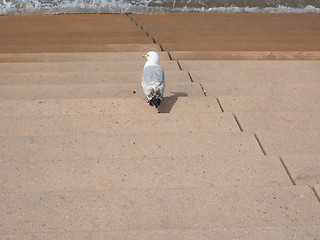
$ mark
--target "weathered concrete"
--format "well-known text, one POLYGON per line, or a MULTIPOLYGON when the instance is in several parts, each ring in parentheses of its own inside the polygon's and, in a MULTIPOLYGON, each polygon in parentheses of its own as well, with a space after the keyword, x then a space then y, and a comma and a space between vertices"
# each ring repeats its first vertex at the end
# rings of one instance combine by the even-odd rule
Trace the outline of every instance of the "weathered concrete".
POLYGON ((319 138, 318 128, 319 96, 316 91, 319 83, 320 66, 318 61, 320 32, 319 14, 169 14, 129 16, 112 14, 91 15, 27 16, 0 16, 1 29, 0 50, 1 87, 0 114, 0 216, 0 239, 7 239, 154 239, 229 239, 281 239, 319 239, 320 214, 318 174, 319 138), (143 62, 140 55, 154 49, 160 53, 160 63, 166 66, 166 95, 158 110, 138 99, 143 62), (168 46, 179 56, 188 56, 200 60, 218 56, 225 59, 244 58, 256 61, 192 61, 178 59, 184 71, 180 71, 176 60, 171 61, 167 52, 160 52, 168 46), (199 84, 210 90, 205 97, 199 84), (208 48, 219 52, 192 51, 208 48), (190 54, 176 52, 187 47, 190 54), (227 94, 244 94, 248 96, 224 96, 227 94), (286 59, 301 59, 301 61, 282 61, 286 59), (275 61, 255 59, 283 59, 275 61), (118 90, 116 98, 109 98, 118 90), (215 91, 216 97, 208 96, 215 91), (137 26, 130 16, 138 21, 137 26))
MULTIPOLYGON (((134 84, 141 85, 143 66, 140 71, 130 72, 68 72, 58 73, 54 72, 34 73, 1 73, 0 86, 28 85, 62 85, 75 84, 73 85, 82 84, 117 84, 121 85, 126 84, 134 84)), ((187 84, 191 83, 190 77, 187 72, 181 71, 165 71, 165 78, 167 83, 183 83, 187 84)))
POLYGON ((268 83, 232 83, 216 82, 218 83, 207 83, 201 84, 206 91, 206 95, 209 96, 263 96, 293 96, 297 97, 302 96, 319 97, 320 82, 304 83, 268 83))
MULTIPOLYGON (((145 96, 140 82, 137 78, 132 80, 136 83, 120 84, 71 84, 49 85, 26 85, 4 86, 0 86, 0 100, 10 100, 19 99, 17 100, 29 99, 33 100, 38 99, 52 99, 75 98, 138 98, 142 100, 145 96)), ((165 91, 164 97, 169 97, 173 95, 172 93, 179 92, 183 93, 185 96, 196 97, 204 96, 202 90, 198 84, 192 83, 170 83, 170 82, 165 85, 171 91, 165 91)))
MULTIPOLYGON (((141 57, 147 53, 145 52, 94 52, 82 53, 76 52, 70 53, 32 53, 24 54, 26 53, 6 54, 0 54, 0 62, 65 62, 98 61, 141 61, 145 62, 145 58, 141 57)), ((168 53, 164 52, 158 52, 159 57, 160 61, 165 60, 170 60, 168 53)))
POLYGON ((31 229, 35 232, 77 231, 79 228, 83 231, 129 231, 179 229, 201 229, 211 227, 275 227, 281 224, 291 226, 307 225, 316 226, 320 224, 320 212, 319 203, 309 187, 299 186, 290 187, 270 187, 266 188, 240 187, 185 189, 108 190, 98 191, 63 192, 15 193, 0 193, 1 216, 10 213, 11 218, 3 223, 0 233, 16 233, 27 232, 31 229))
POLYGON ((319 121, 320 117, 320 112, 266 112, 260 112, 256 111, 254 112, 236 112, 237 118, 243 130, 248 131, 257 131, 261 129, 272 131, 284 131, 284 130, 289 132, 298 130, 299 131, 310 131, 314 130, 319 131, 320 129, 319 121))
POLYGON ((194 70, 199 71, 203 70, 207 71, 209 70, 214 71, 216 70, 221 71, 225 71, 229 70, 238 72, 245 71, 278 71, 295 71, 299 70, 304 71, 319 71, 320 66, 320 62, 315 60, 287 61, 280 61, 282 60, 276 61, 267 60, 255 61, 251 60, 237 61, 228 60, 224 61, 206 60, 197 60, 199 61, 193 60, 180 60, 179 63, 183 70, 191 71, 194 70))
POLYGON ((255 42, 249 44, 245 42, 227 42, 222 45, 220 41, 216 43, 206 43, 202 44, 194 43, 162 43, 161 45, 165 51, 191 51, 189 50, 196 51, 254 51, 270 51, 270 49, 274 51, 282 51, 280 50, 288 51, 320 51, 320 44, 316 43, 307 45, 303 43, 294 43, 286 45, 283 43, 268 43, 270 44, 255 42))
POLYGON ((320 174, 319 176, 320 168, 320 160, 319 155, 283 155, 282 158, 295 183, 299 185, 305 185, 312 186, 315 184, 320 184, 320 174))
POLYGON ((144 134, 113 134, 111 129, 109 134, 92 134, 94 133, 71 135, 49 136, 20 136, 0 137, 0 156, 3 161, 26 160, 37 160, 41 161, 48 160, 65 160, 88 159, 105 159, 134 158, 154 158, 154 156, 165 157, 179 157, 220 156, 235 156, 261 155, 263 154, 253 134, 248 133, 228 132, 217 132, 203 133, 199 132, 193 133, 181 133, 177 134, 169 133, 152 135, 151 133, 149 138, 144 134))
POLYGON ((285 83, 289 84, 294 83, 319 83, 320 75, 320 70, 305 71, 305 69, 300 69, 299 71, 295 71, 284 69, 279 69, 276 71, 274 70, 270 71, 262 69, 252 69, 250 72, 247 68, 245 71, 234 70, 230 68, 229 69, 223 68, 225 69, 217 69, 210 71, 199 71, 193 70, 189 72, 194 82, 198 82, 203 84, 206 83, 257 83, 257 84, 264 83, 285 83))
POLYGON ((311 112, 320 112, 319 100, 319 96, 219 96, 218 98, 224 110, 232 112, 239 111, 257 111, 259 112, 263 111, 268 112, 288 112, 292 111, 311 112))
POLYGON ((84 114, 146 114, 144 115, 154 114, 158 112, 163 113, 178 113, 221 112, 219 105, 215 98, 208 98, 202 97, 188 98, 185 93, 177 92, 179 93, 170 93, 173 95, 164 98, 162 103, 157 110, 148 106, 148 105, 139 99, 125 98, 107 98, 85 99, 48 99, 26 100, 5 100, 1 101, 0 114, 2 116, 27 115, 47 115, 84 114))
POLYGON ((158 239, 179 240, 191 240, 195 239, 204 240, 210 240, 216 238, 223 240, 235 239, 252 240, 256 240, 257 236, 266 239, 274 239, 275 236, 278 240, 297 239, 313 240, 320 237, 319 230, 318 231, 319 226, 268 226, 264 227, 214 227, 198 229, 173 229, 159 230, 111 231, 100 231, 60 232, 32 233, 0 234, 0 237, 7 239, 23 239, 30 240, 35 238, 38 239, 56 239, 58 238, 62 240, 75 239, 81 240, 94 239, 100 240, 109 239, 113 239, 115 238, 120 240, 131 239, 136 240, 156 238, 158 239))
POLYGON ((123 44, 119 43, 120 44, 79 44, 57 45, 53 45, 43 44, 35 45, 31 44, 27 45, 8 45, 0 47, 0 52, 3 53, 41 53, 45 52, 50 53, 57 53, 80 52, 136 52, 161 51, 161 49, 158 45, 149 43, 150 44, 145 44, 133 43, 123 44))
POLYGON ((320 131, 294 131, 290 132, 286 131, 279 131, 273 132, 267 131, 261 130, 257 131, 257 135, 267 155, 275 155, 280 156, 286 154, 302 154, 319 155, 320 153, 319 143, 320 139, 320 131))
POLYGON ((77 134, 91 133, 110 134, 148 134, 152 132, 161 133, 202 132, 238 132, 240 131, 234 117, 231 113, 207 112, 197 113, 193 111, 188 113, 174 114, 161 114, 151 115, 147 117, 141 114, 122 114, 103 114, 89 115, 81 114, 81 118, 79 115, 54 115, 40 116, 36 115, 18 116, 0 116, 0 136, 27 136, 77 134), (139 125, 144 127, 134 127, 139 125))
POLYGON ((152 188, 161 189, 194 188, 204 188, 236 186, 282 186, 291 185, 291 182, 284 169, 279 159, 275 157, 258 156, 254 157, 218 157, 170 158, 149 158, 151 159, 139 158, 110 160, 99 159, 52 161, 21 161, 3 162, 0 167, 2 173, 0 179, 3 183, 1 192, 36 192, 59 191, 82 191, 115 189, 148 189, 152 188), (268 177, 272 174, 272 178, 268 177))
POLYGON ((280 51, 233 51, 227 50, 229 51, 170 51, 170 55, 173 60, 302 60, 306 59, 311 60, 320 60, 320 52, 316 51, 284 51, 286 52, 280 51))
MULTIPOLYGON (((44 72, 109 72, 122 71, 129 72, 141 70, 142 72, 144 66, 144 62, 138 61, 127 61, 120 61, 116 62, 112 61, 102 62, 103 61, 94 62, 96 61, 84 62, 42 62, 34 63, 36 62, 16 63, 0 63, 0 73, 21 73, 44 72)), ((177 62, 173 61, 161 61, 160 63, 163 67, 165 71, 178 71, 179 69, 177 62)))

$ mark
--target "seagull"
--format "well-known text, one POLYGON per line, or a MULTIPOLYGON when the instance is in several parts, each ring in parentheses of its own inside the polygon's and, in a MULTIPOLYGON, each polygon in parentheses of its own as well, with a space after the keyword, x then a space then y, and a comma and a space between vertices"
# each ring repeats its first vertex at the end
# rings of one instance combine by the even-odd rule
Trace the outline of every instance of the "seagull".
POLYGON ((159 65, 159 57, 157 53, 153 51, 149 51, 146 55, 142 56, 147 59, 147 62, 145 63, 143 72, 142 77, 142 86, 143 90, 146 95, 146 99, 145 97, 146 102, 148 102, 150 106, 154 106, 157 108, 160 104, 162 100, 165 88, 165 81, 164 72, 163 68, 159 65))

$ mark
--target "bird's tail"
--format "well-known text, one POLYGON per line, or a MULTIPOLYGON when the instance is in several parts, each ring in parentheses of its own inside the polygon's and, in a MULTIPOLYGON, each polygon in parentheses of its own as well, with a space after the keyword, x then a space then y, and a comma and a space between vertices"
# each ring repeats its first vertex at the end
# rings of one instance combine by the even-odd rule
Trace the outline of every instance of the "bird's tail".
POLYGON ((149 105, 151 106, 155 106, 157 108, 160 104, 162 100, 162 98, 161 93, 159 88, 156 93, 153 88, 152 90, 148 97, 149 99, 149 105))

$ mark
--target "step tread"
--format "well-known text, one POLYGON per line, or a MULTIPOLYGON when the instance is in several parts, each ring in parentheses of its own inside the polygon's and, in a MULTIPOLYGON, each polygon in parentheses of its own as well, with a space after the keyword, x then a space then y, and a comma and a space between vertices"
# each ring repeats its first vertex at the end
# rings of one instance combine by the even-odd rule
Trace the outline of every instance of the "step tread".
POLYGON ((216 60, 180 60, 179 63, 183 70, 187 70, 190 71, 194 70, 198 71, 207 70, 227 71, 228 70, 240 72, 263 71, 293 71, 295 72, 300 70, 303 71, 319 71, 320 67, 320 61, 314 60, 298 60, 294 61, 286 60, 277 60, 279 61, 265 60, 258 61, 252 60, 226 60, 222 61, 216 60))
POLYGON ((213 157, 207 158, 203 157, 185 158, 158 158, 142 159, 138 158, 128 159, 104 160, 96 160, 92 159, 84 160, 46 161, 5 161, 1 163, 0 168, 2 173, 0 177, 2 184, 1 192, 34 192, 57 191, 88 191, 112 189, 146 189, 155 188, 160 189, 225 187, 232 186, 289 186, 292 184, 279 159, 275 157, 257 156, 249 157, 213 157))
MULTIPOLYGON (((0 54, 0 62, 60 62, 83 61, 126 61, 130 60, 139 61, 144 61, 145 63, 145 59, 141 56, 147 53, 145 52, 86 52, 88 53, 81 52, 59 53, 27 53, 29 54, 22 53, 4 54, 0 54)), ((164 52, 158 52, 159 58, 162 60, 170 60, 168 53, 164 52)))
MULTIPOLYGON (((128 98, 129 101, 133 99, 138 99, 142 100, 145 96, 139 79, 132 79, 136 83, 118 84, 80 84, 46 85, 26 85, 4 86, 0 86, 0 101, 5 100, 20 99, 18 100, 31 99, 39 99, 43 98, 50 99, 77 98, 128 98)), ((201 87, 197 84, 191 82, 187 83, 170 83, 166 83, 166 88, 170 90, 164 92, 164 97, 168 97, 173 96, 176 91, 182 93, 186 96, 193 97, 199 97, 204 96, 201 87)))
POLYGON ((299 82, 301 83, 285 83, 281 82, 275 83, 264 82, 254 83, 227 83, 223 82, 207 83, 200 83, 206 92, 207 96, 259 96, 310 96, 319 97, 320 82, 311 82, 307 81, 307 83, 299 82))
POLYGON ((261 112, 256 111, 254 112, 236 112, 237 118, 241 126, 244 131, 257 131, 261 129, 272 131, 289 131, 287 132, 298 130, 304 131, 316 130, 316 131, 320 130, 319 120, 320 118, 320 112, 265 112, 267 111, 261 112))
POLYGON ((5 100, 1 101, 0 112, 0 116, 24 115, 26 116, 33 115, 54 115, 77 114, 142 114, 147 116, 156 114, 157 112, 174 114, 173 113, 221 112, 219 105, 215 98, 209 97, 184 97, 185 93, 178 92, 169 97, 165 97, 162 102, 157 111, 154 107, 150 107, 140 99, 124 98, 102 98, 88 99, 84 98, 80 99, 47 99, 25 100, 5 100))
POLYGON ((83 231, 81 230, 69 232, 63 232, 59 231, 55 232, 34 232, 3 234, 0 233, 0 237, 7 239, 24 239, 29 240, 34 239, 58 239, 62 240, 75 239, 81 240, 94 239, 100 240, 109 239, 116 239, 123 240, 127 239, 138 240, 148 240, 154 238, 172 240, 192 240, 196 239, 203 240, 218 239, 223 240, 238 239, 255 240, 260 238, 273 240, 275 235, 278 240, 286 240, 293 236, 297 239, 306 239, 306 235, 308 240, 318 239, 320 237, 319 232, 319 225, 299 226, 285 226, 280 224, 277 226, 253 227, 214 227, 199 229, 189 228, 191 229, 177 229, 130 231, 83 231))
MULTIPOLYGON (((1 73, 0 86, 21 85, 46 85, 53 84, 57 85, 72 84, 76 85, 79 84, 123 84, 134 83, 138 82, 140 86, 142 78, 143 66, 139 71, 127 72, 67 72, 59 73, 61 72, 21 73, 1 73)), ((183 71, 165 71, 165 79, 167 83, 191 83, 191 80, 187 72, 183 71)))
POLYGON ((299 186, 292 186, 288 187, 242 187, 189 189, 107 190, 102 191, 60 192, 20 193, 0 193, 0 201, 2 206, 1 215, 8 216, 1 229, 1 233, 46 232, 67 231, 130 231, 180 229, 197 229, 221 227, 260 227, 295 226, 316 226, 320 224, 320 210, 318 201, 309 187, 299 186))
POLYGON ((177 157, 218 156, 239 156, 262 155, 263 153, 253 134, 241 132, 218 132, 204 133, 200 132, 190 133, 172 133, 152 134, 151 132, 149 137, 144 134, 110 134, 82 134, 70 135, 48 136, 14 136, 0 137, 0 156, 3 161, 24 160, 58 160, 69 160, 94 158, 99 159, 107 158, 112 159, 136 157, 137 158, 151 158, 155 156, 168 157, 177 157))
POLYGON ((203 132, 240 132, 239 128, 232 113, 221 113, 217 112, 213 114, 205 112, 205 113, 170 114, 161 114, 145 116, 146 115, 109 115, 105 114, 93 115, 59 115, 43 116, 39 115, 29 116, 0 116, 0 136, 15 136, 48 135, 81 134, 85 133, 118 134, 148 134, 154 131, 158 133, 181 132, 194 132, 198 131, 203 132), (135 127, 140 125, 144 127, 135 127))
POLYGON ((218 69, 202 71, 193 70, 189 72, 194 82, 209 83, 258 83, 256 84, 265 83, 308 83, 319 82, 319 78, 320 70, 314 70, 308 71, 304 69, 299 69, 299 71, 289 71, 286 69, 279 69, 270 71, 262 69, 255 69, 243 71, 234 70, 230 69, 218 69))
POLYGON ((311 112, 313 111, 318 112, 320 111, 319 100, 319 96, 307 96, 309 95, 301 96, 273 96, 269 95, 267 96, 220 96, 218 97, 223 109, 230 112, 240 111, 247 112, 259 111, 274 112, 285 112, 292 111, 311 112))
POLYGON ((141 44, 129 43, 127 44, 80 44, 56 45, 35 45, 31 44, 27 45, 18 45, 4 46, 0 46, 0 52, 3 53, 56 53, 56 52, 60 53, 66 52, 64 53, 73 52, 132 52, 143 51, 141 52, 155 51, 160 52, 161 48, 156 44, 145 44, 147 43, 141 44))
POLYGON ((306 59, 311 60, 320 60, 320 51, 272 51, 268 50, 266 51, 170 51, 170 55, 173 60, 302 60, 306 59))
MULTIPOLYGON (((18 63, 0 63, 0 73, 17 73, 40 72, 109 72, 107 71, 113 72, 117 71, 122 72, 126 72, 142 70, 144 66, 145 62, 139 61, 120 61, 94 62, 40 62, 36 63, 32 62, 18 63)), ((178 71, 180 70, 176 61, 161 61, 160 64, 164 69, 166 71, 171 70, 178 71)))
MULTIPOLYGON (((307 154, 303 155, 282 155, 282 159, 291 176, 295 183, 296 184, 308 186, 312 186, 316 184, 320 184, 320 178, 319 174, 320 166, 320 159, 319 155, 314 155, 307 154)), ((319 197, 320 195, 320 191, 318 191, 319 197)))
POLYGON ((311 154, 313 155, 320 154, 319 144, 320 138, 320 131, 270 131, 260 130, 256 132, 256 133, 260 141, 263 148, 268 155, 274 155, 281 156, 285 154, 311 154))

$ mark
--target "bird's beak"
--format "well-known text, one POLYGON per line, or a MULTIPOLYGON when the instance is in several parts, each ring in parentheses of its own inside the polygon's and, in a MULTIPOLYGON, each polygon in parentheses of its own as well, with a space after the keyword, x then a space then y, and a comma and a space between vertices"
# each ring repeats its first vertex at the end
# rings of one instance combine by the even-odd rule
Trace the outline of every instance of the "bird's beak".
POLYGON ((147 58, 147 56, 146 55, 142 55, 143 58, 147 58))

